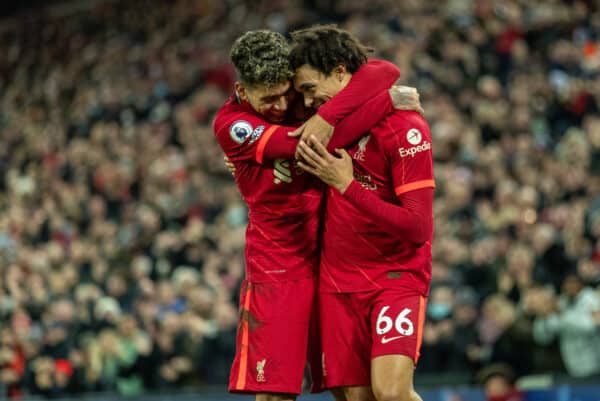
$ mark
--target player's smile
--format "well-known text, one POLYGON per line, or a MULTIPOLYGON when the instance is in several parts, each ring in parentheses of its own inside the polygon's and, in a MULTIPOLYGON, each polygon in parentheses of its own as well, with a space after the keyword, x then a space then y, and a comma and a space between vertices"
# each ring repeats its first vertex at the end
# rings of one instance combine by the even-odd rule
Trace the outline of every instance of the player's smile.
POLYGON ((305 106, 317 109, 324 103, 331 99, 336 94, 345 86, 350 78, 350 75, 345 72, 345 68, 342 66, 337 67, 330 75, 326 75, 309 65, 305 64, 300 67, 295 71, 294 86, 297 91, 303 94, 305 106))
POLYGON ((256 111, 265 117, 269 121, 275 123, 280 123, 284 120, 289 104, 290 100, 293 95, 293 90, 290 82, 287 80, 279 84, 273 85, 259 85, 252 87, 246 87, 238 85, 237 89, 242 100, 248 102, 252 107, 256 111))

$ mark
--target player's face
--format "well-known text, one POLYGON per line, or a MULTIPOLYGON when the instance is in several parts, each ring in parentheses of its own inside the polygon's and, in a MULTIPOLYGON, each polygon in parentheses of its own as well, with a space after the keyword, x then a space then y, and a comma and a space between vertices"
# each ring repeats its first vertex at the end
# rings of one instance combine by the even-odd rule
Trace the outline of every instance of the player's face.
POLYGON ((294 94, 293 89, 289 81, 284 82, 276 85, 262 85, 251 87, 244 87, 242 86, 236 87, 241 98, 249 103, 254 110, 265 117, 269 122, 276 123, 280 123, 284 120, 290 101, 294 94))
POLYGON ((347 85, 350 77, 343 66, 336 67, 329 75, 326 75, 307 64, 296 69, 294 80, 294 86, 297 91, 303 94, 304 98, 304 102, 306 107, 318 108, 334 96, 347 85))

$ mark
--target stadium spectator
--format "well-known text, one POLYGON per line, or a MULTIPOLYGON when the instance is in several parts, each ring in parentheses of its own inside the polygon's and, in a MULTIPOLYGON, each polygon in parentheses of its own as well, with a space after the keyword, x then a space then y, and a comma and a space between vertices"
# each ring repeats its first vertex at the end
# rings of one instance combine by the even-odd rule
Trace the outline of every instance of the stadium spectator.
POLYGON ((544 292, 535 306, 538 318, 534 321, 534 339, 543 345, 553 340, 555 336, 559 337, 561 354, 568 372, 575 377, 587 377, 600 374, 600 345, 599 326, 597 317, 600 311, 600 298, 597 292, 590 288, 586 288, 583 281, 577 273, 572 272, 566 275, 563 281, 560 296, 556 299, 549 290, 544 292))
POLYGON ((523 401, 525 398, 525 394, 517 389, 515 385, 516 378, 517 376, 510 365, 502 363, 497 363, 489 365, 478 373, 478 378, 483 386, 486 400, 491 401, 523 401))

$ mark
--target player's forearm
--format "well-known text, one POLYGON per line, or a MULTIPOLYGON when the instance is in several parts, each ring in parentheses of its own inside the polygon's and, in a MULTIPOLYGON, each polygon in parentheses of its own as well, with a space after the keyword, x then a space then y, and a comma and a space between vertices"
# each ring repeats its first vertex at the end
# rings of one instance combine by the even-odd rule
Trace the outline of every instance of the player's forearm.
POLYGON ((291 138, 286 136, 285 138, 274 138, 274 140, 269 141, 265 147, 264 155, 263 156, 263 160, 272 160, 280 158, 290 159, 294 157, 295 150, 298 142, 296 138, 291 138))
POLYGON ((355 142, 374 126, 387 114, 393 111, 394 107, 387 89, 384 89, 376 96, 357 109, 357 110, 344 119, 335 127, 333 136, 327 147, 331 153, 337 148, 344 148, 355 142))
POLYGON ((330 124, 335 125, 342 119, 350 114, 367 101, 378 94, 382 90, 390 88, 396 82, 400 76, 400 70, 393 64, 384 60, 371 59, 354 73, 348 85, 334 97, 319 108, 318 114, 330 124))
POLYGON ((362 187, 357 181, 353 181, 343 194, 355 207, 361 210, 386 231, 400 236, 403 241, 419 244, 423 244, 430 239, 433 227, 432 209, 433 199, 433 188, 424 188, 401 195, 402 206, 384 201, 368 190, 362 187))
MULTIPOLYGON (((387 114, 394 110, 394 105, 391 99, 388 89, 383 89, 374 97, 358 108, 358 109, 338 123, 334 130, 332 138, 327 147, 328 150, 332 152, 337 148, 344 148, 355 142, 360 138, 374 126, 387 114)), ((295 148, 298 143, 298 137, 290 137, 283 133, 287 127, 280 127, 270 138, 266 138, 267 141, 264 148, 264 159, 289 158, 294 156, 295 148)), ((289 132, 294 130, 287 126, 289 132)))
POLYGON ((295 150, 298 143, 297 138, 289 137, 288 132, 294 131, 294 127, 279 126, 271 132, 265 132, 259 142, 256 153, 256 158, 257 162, 262 164, 266 160, 272 160, 280 158, 290 159, 294 157, 295 150))

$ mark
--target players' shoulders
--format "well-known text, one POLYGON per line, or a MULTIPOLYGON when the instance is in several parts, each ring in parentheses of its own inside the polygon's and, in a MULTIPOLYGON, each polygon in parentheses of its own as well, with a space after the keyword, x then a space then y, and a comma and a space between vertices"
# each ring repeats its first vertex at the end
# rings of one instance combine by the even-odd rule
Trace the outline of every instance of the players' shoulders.
POLYGON ((251 115, 250 113, 246 111, 243 107, 231 99, 230 99, 216 112, 215 117, 213 123, 213 127, 216 134, 221 130, 225 128, 234 120, 243 118, 250 119, 251 115))
POLYGON ((228 102, 217 111, 213 124, 214 131, 217 138, 225 140, 240 145, 247 141, 251 144, 259 138, 268 124, 266 121, 248 110, 244 107, 234 102, 228 102))
POLYGON ((421 114, 415 111, 396 110, 395 112, 388 115, 372 130, 373 134, 377 136, 382 142, 406 142, 411 143, 416 141, 416 134, 422 139, 431 140, 431 135, 429 127, 426 121, 421 114))

